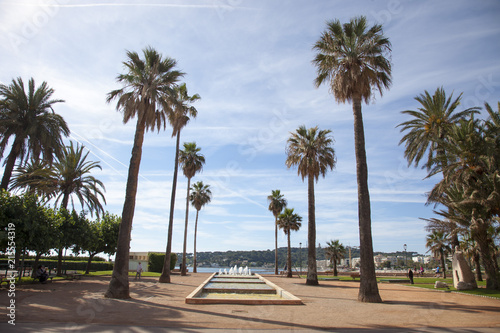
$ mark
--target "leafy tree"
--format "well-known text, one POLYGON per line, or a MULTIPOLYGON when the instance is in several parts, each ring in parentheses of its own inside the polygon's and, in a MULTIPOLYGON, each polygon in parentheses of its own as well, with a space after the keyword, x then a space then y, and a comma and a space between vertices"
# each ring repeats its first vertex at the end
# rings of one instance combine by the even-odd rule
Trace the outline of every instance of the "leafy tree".
POLYGON ((361 105, 363 100, 367 103, 371 99, 373 91, 378 90, 382 95, 382 89, 389 88, 391 81, 391 65, 388 59, 391 48, 391 42, 383 34, 382 26, 377 24, 368 29, 366 17, 360 16, 342 25, 339 20, 329 21, 326 29, 313 47, 318 52, 313 62, 317 68, 317 76, 315 80, 316 87, 328 82, 337 102, 352 102, 354 119, 356 170, 358 186, 358 208, 360 239, 360 256, 362 277, 358 296, 358 300, 364 302, 381 302, 377 284, 373 259, 373 249, 371 229, 371 215, 364 131, 361 105))
POLYGON ((200 99, 200 95, 196 94, 189 96, 185 82, 179 86, 175 86, 173 93, 168 100, 173 107, 167 112, 168 121, 172 127, 172 137, 176 136, 176 148, 172 189, 167 237, 167 242, 165 260, 162 273, 159 279, 160 283, 171 283, 170 274, 171 272, 170 267, 173 225, 175 198, 179 160, 179 154, 180 134, 182 129, 186 126, 190 119, 190 117, 195 118, 197 115, 197 111, 195 107, 190 105, 200 99))
POLYGON ((204 185, 202 181, 199 181, 192 185, 190 199, 192 205, 196 210, 196 215, 194 237, 194 242, 193 265, 193 272, 196 273, 197 271, 197 251, 196 247, 197 235, 197 228, 199 212, 201 208, 210 202, 212 197, 212 193, 210 189, 210 185, 204 185))
POLYGON ((54 92, 45 81, 35 89, 35 80, 31 78, 28 84, 28 91, 25 90, 23 80, 19 77, 9 85, 0 84, 0 159, 11 138, 13 138, 11 150, 4 163, 5 167, 0 188, 7 189, 16 160, 24 161, 31 157, 38 159, 41 153, 43 161, 51 162, 54 155, 57 155, 63 146, 62 136, 69 136, 70 130, 62 117, 54 112, 53 105, 65 101, 58 99, 51 99, 54 92))
POLYGON ((166 128, 166 113, 170 109, 169 100, 175 85, 184 74, 176 69, 176 61, 168 57, 164 57, 150 46, 143 50, 144 60, 135 52, 127 51, 127 60, 123 63, 127 73, 118 75, 117 80, 124 87, 110 92, 107 97, 107 102, 117 99, 116 109, 123 113, 123 122, 126 123, 137 116, 135 135, 128 174, 121 224, 118 240, 116 259, 111 280, 105 296, 109 298, 129 298, 129 287, 128 272, 130 237, 135 207, 139 171, 142 154, 142 147, 145 131, 166 128))
POLYGON ((286 206, 287 202, 283 195, 280 192, 280 190, 272 190, 272 194, 267 197, 269 204, 269 209, 273 214, 275 218, 275 275, 278 275, 278 217, 286 206))
POLYGON ((278 216, 278 220, 277 222, 280 229, 282 229, 287 236, 287 277, 292 278, 292 269, 291 248, 290 235, 291 231, 298 231, 301 226, 302 217, 295 213, 293 208, 285 208, 283 213, 278 216))
POLYGON ((311 285, 318 285, 316 258, 316 246, 315 208, 314 187, 314 180, 318 180, 320 173, 324 178, 328 169, 332 170, 335 167, 336 161, 333 145, 333 138, 329 136, 331 130, 320 130, 316 127, 308 129, 301 125, 291 136, 287 142, 286 154, 287 154, 286 164, 288 168, 296 165, 298 168, 298 173, 303 179, 308 177, 308 270, 306 284, 311 285))
POLYGON ((180 150, 179 163, 181 164, 184 174, 188 180, 187 186, 186 207, 185 223, 184 236, 183 251, 182 262, 181 275, 185 276, 187 271, 186 264, 186 255, 187 239, 188 223, 189 209, 190 187, 191 178, 195 176, 196 173, 201 171, 205 160, 204 156, 200 154, 201 148, 197 147, 195 141, 190 143, 184 143, 184 150, 180 150))
POLYGON ((118 238, 118 234, 121 221, 121 218, 108 212, 106 212, 101 218, 94 221, 87 221, 85 231, 80 238, 80 243, 76 251, 87 251, 89 255, 88 261, 85 274, 89 274, 92 260, 99 253, 104 253, 112 255, 116 252, 118 238))
POLYGON ((344 258, 346 250, 342 243, 341 244, 339 240, 332 240, 328 242, 327 243, 327 247, 326 252, 327 256, 333 265, 334 271, 334 276, 338 276, 337 267, 337 263, 343 258, 344 258))
POLYGON ((449 245, 449 239, 445 233, 441 231, 435 230, 427 236, 426 241, 426 247, 431 251, 435 258, 439 258, 440 260, 443 274, 443 278, 446 278, 446 272, 445 259, 447 255, 452 251, 449 245))

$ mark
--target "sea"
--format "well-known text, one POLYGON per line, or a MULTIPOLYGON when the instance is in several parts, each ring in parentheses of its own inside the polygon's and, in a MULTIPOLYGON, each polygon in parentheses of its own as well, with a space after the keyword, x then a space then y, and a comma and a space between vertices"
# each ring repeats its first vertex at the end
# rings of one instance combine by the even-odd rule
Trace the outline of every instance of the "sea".
MULTIPOLYGON (((200 273, 210 273, 219 272, 219 270, 225 271, 223 270, 225 269, 228 271, 232 268, 228 267, 197 267, 197 272, 200 273)), ((255 267, 253 268, 249 268, 253 274, 254 273, 261 274, 261 275, 268 274, 274 274, 274 269, 270 269, 259 267, 255 267)), ((192 267, 188 267, 188 271, 192 272, 192 267)))

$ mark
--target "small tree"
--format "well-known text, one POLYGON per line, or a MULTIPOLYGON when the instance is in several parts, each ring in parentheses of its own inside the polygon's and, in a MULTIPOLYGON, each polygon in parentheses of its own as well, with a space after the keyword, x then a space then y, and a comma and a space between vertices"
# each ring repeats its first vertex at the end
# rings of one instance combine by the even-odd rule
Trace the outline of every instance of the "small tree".
POLYGON ((291 246, 290 235, 291 231, 298 231, 301 226, 302 217, 294 213, 294 209, 290 208, 285 208, 284 212, 278 216, 278 224, 279 228, 283 230, 287 236, 287 277, 292 278, 292 269, 291 250, 291 246))
POLYGON ((337 268, 337 264, 344 256, 346 251, 345 247, 341 244, 339 240, 333 240, 328 242, 327 243, 326 255, 330 260, 333 265, 334 271, 334 276, 338 276, 337 268))

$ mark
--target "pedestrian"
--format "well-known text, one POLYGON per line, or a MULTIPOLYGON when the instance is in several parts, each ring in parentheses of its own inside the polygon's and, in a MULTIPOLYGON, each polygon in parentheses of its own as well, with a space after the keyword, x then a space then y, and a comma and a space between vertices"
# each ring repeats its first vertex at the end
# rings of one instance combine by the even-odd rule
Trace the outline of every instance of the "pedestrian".
POLYGON ((437 266, 435 271, 436 273, 435 277, 440 277, 440 268, 441 267, 437 266))
POLYGON ((143 270, 141 262, 139 262, 137 266, 135 279, 133 280, 141 279, 141 274, 143 270))
POLYGON ((411 268, 410 268, 408 272, 408 277, 410 281, 410 284, 414 284, 413 276, 413 272, 411 268))

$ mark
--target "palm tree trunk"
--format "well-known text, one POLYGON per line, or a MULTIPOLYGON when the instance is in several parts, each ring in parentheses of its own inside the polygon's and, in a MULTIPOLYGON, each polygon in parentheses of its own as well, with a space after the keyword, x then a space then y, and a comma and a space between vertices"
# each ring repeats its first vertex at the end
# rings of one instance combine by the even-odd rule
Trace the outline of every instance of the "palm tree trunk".
POLYGON ((445 259, 445 255, 443 250, 441 250, 440 253, 441 263, 443 274, 443 278, 446 279, 446 274, 445 259))
POLYGON ((133 219, 134 215, 139 172, 142 153, 142 148, 145 130, 145 123, 140 117, 137 121, 136 129, 130 162, 127 181, 124 205, 122 212, 122 219, 119 230, 116 257, 113 269, 112 277, 105 295, 108 298, 116 298, 121 299, 130 298, 129 291, 129 280, 128 276, 129 264, 129 257, 131 234, 133 219))
POLYGON ((183 252, 182 263, 181 276, 185 276, 187 274, 186 259, 187 238, 188 226, 189 206, 189 201, 190 183, 190 179, 192 178, 188 178, 187 188, 186 205, 185 224, 184 235, 183 252))
POLYGON ((2 189, 8 190, 8 186, 10 181, 17 157, 19 156, 21 147, 22 141, 16 137, 11 150, 7 158, 7 159, 2 180, 0 187, 2 189))
POLYGON ((369 192, 368 185, 368 175, 365 145, 364 129, 362 116, 361 103, 361 97, 356 95, 353 99, 354 131, 355 139, 356 168, 358 188, 358 210, 360 243, 360 262, 361 276, 360 287, 358 295, 358 300, 362 302, 368 302, 375 303, 382 302, 377 285, 373 255, 373 249, 371 227, 371 213, 369 192))
POLYGON ((279 274, 278 267, 278 231, 277 214, 275 217, 275 275, 277 275, 279 274))
POLYGON ((480 257, 479 252, 475 251, 474 256, 473 254, 473 259, 475 264, 476 270, 476 277, 477 281, 483 281, 482 276, 480 262, 480 257))
POLYGON ((197 210, 196 215, 195 223, 194 238, 194 243, 193 262, 193 273, 197 273, 196 247, 197 233, 197 226, 198 220, 199 210, 197 210))
POLYGON ((316 242, 315 214, 315 208, 314 185, 314 176, 309 175, 308 178, 308 270, 307 274, 306 285, 319 285, 317 274, 316 253, 315 241, 316 242))
POLYGON ((176 187, 177 183, 178 165, 179 154, 180 136, 180 130, 177 132, 176 145, 175 162, 171 197, 170 208, 169 223, 168 228, 167 241, 166 252, 161 276, 159 278, 159 283, 171 283, 171 275, 170 266, 172 241, 173 225, 174 214, 175 198, 176 187))
POLYGON ((338 276, 337 264, 337 260, 335 256, 334 258, 333 261, 333 265, 334 271, 333 269, 334 276, 338 276))
POLYGON ((290 236, 291 230, 288 230, 287 235, 288 246, 287 249, 287 266, 288 270, 287 275, 288 278, 292 278, 292 269, 291 250, 291 245, 290 236))
POLYGON ((476 234, 476 240, 479 246, 483 263, 486 275, 486 288, 489 289, 496 290, 500 289, 499 275, 497 271, 494 263, 494 259, 491 253, 491 249, 488 234, 487 228, 483 226, 476 234))

